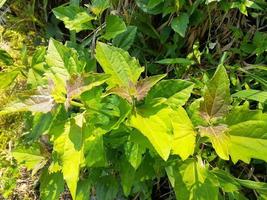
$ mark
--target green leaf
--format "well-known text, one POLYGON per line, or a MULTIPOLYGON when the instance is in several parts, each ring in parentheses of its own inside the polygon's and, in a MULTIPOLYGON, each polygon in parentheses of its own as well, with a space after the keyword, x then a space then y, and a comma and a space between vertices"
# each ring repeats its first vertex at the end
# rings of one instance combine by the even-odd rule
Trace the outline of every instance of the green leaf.
POLYGON ((132 142, 134 136, 132 135, 135 133, 131 133, 130 140, 129 142, 128 140, 124 147, 125 155, 125 156, 128 161, 132 166, 135 170, 139 167, 142 161, 142 155, 146 152, 146 148, 138 143, 132 142))
POLYGON ((27 83, 31 85, 32 88, 37 88, 37 86, 40 86, 44 84, 44 81, 43 76, 45 72, 46 68, 45 57, 46 52, 46 48, 44 47, 39 47, 34 53, 32 58, 31 67, 29 70, 27 79, 27 83))
POLYGON ((7 88, 10 84, 11 85, 19 74, 19 72, 17 71, 12 71, 10 72, 1 72, 0 75, 0 82, 1 82, 0 86, 0 90, 7 88))
POLYGON ((241 185, 244 187, 249 188, 255 190, 256 190, 261 193, 263 194, 267 194, 267 183, 263 182, 258 182, 249 180, 245 180, 239 179, 236 178, 235 180, 241 185))
POLYGON ((265 91, 256 90, 248 89, 250 90, 245 90, 239 91, 233 94, 232 97, 236 97, 238 98, 251 100, 256 101, 263 103, 265 103, 267 100, 267 92, 265 91))
POLYGON ((60 156, 62 164, 62 170, 64 178, 67 184, 71 194, 72 198, 75 200, 76 196, 77 182, 78 184, 79 176, 80 166, 84 159, 83 154, 83 134, 82 130, 83 124, 83 114, 79 114, 64 124, 64 129, 61 128, 61 134, 55 139, 54 144, 54 149, 60 156))
POLYGON ((264 120, 264 116, 266 115, 263 115, 261 110, 250 110, 249 108, 249 104, 245 104, 241 106, 237 106, 232 109, 231 112, 226 115, 225 122, 228 126, 234 125, 239 123, 248 121, 253 120, 264 120))
POLYGON ((165 0, 149 0, 147 5, 149 9, 151 9, 155 7, 164 1, 165 0))
POLYGON ((174 189, 177 199, 182 200, 189 200, 193 199, 200 200, 214 200, 218 199, 219 192, 218 185, 216 177, 210 173, 202 160, 196 161, 192 159, 188 159, 178 166, 177 164, 174 166, 170 166, 166 168, 167 174, 170 181, 174 189))
POLYGON ((49 42, 46 58, 46 63, 50 66, 51 70, 64 80, 69 77, 68 68, 68 64, 70 56, 69 49, 65 46, 59 42, 53 39, 50 39, 49 42))
POLYGON ((168 58, 164 59, 161 60, 157 61, 156 62, 156 63, 169 65, 172 64, 178 64, 187 65, 191 65, 195 63, 195 62, 189 59, 185 58, 168 58))
POLYGON ((36 66, 43 65, 45 60, 46 48, 42 46, 40 46, 34 53, 32 57, 31 66, 32 67, 34 67, 39 68, 36 66))
POLYGON ((251 158, 261 159, 266 161, 266 156, 267 150, 266 146, 267 142, 267 115, 260 110, 249 110, 249 105, 245 105, 236 107, 226 116, 225 123, 228 125, 230 138, 229 152, 234 163, 240 160, 249 163, 251 158))
POLYGON ((59 199, 60 195, 60 193, 64 191, 64 181, 62 173, 59 172, 55 173, 49 173, 47 169, 44 169, 40 178, 40 199, 43 200, 59 199))
POLYGON ((171 25, 172 29, 180 35, 180 36, 185 37, 186 32, 189 22, 189 17, 187 13, 182 13, 177 17, 176 17, 172 20, 171 25))
POLYGON ((45 165, 47 161, 46 159, 41 153, 38 145, 32 145, 31 147, 27 148, 22 147, 20 148, 15 149, 12 153, 12 156, 16 159, 18 163, 23 165, 29 170, 33 170, 32 174, 34 174, 45 165))
POLYGON ((78 182, 77 191, 76 200, 89 200, 90 198, 90 193, 92 185, 92 179, 91 181, 88 177, 87 179, 81 180, 78 182))
POLYGON ((263 119, 264 120, 250 120, 233 125, 229 127, 230 140, 231 142, 229 148, 229 152, 234 163, 235 163, 239 160, 241 160, 247 163, 249 163, 251 158, 255 158, 260 159, 267 161, 267 121, 263 119))
POLYGON ((93 0, 92 3, 93 4, 89 7, 92 12, 97 16, 101 15, 103 11, 110 7, 110 2, 106 0, 93 0))
POLYGON ((104 39, 109 40, 114 38, 118 35, 122 33, 126 30, 126 26, 123 20, 123 19, 118 16, 114 15, 109 15, 106 20, 106 31, 104 35, 102 36, 104 39))
POLYGON ((230 173, 222 170, 220 169, 214 169, 210 172, 212 173, 217 177, 220 187, 222 188, 224 192, 232 192, 240 190, 240 185, 230 173))
POLYGON ((162 75, 158 75, 147 77, 139 81, 138 82, 136 86, 136 92, 137 90, 136 99, 139 101, 143 99, 144 99, 144 96, 145 98, 147 94, 153 86, 166 76, 168 74, 164 74, 162 75))
POLYGON ((119 48, 104 44, 105 43, 98 42, 96 48, 96 54, 95 56, 97 60, 100 64, 106 74, 110 74, 112 76, 108 79, 107 83, 108 83, 110 88, 117 86, 126 87, 130 87, 131 84, 136 84, 138 79, 139 79, 140 74, 143 72, 144 68, 140 66, 139 62, 134 58, 130 57, 130 56, 127 51, 125 51, 119 48))
POLYGON ((112 131, 110 130, 119 128, 120 124, 125 121, 126 117, 127 118, 131 111, 132 107, 128 102, 117 96, 113 95, 112 95, 104 98, 102 102, 103 102, 103 107, 102 105, 101 110, 104 114, 105 112, 105 117, 108 117, 108 123, 104 124, 100 127, 102 128, 107 132, 112 131))
POLYGON ((168 80, 164 80, 160 82, 154 87, 150 90, 146 98, 146 102, 152 101, 153 99, 161 97, 168 99, 164 102, 172 107, 177 107, 182 106, 186 103, 190 96, 193 88, 194 87, 193 83, 187 81, 176 79, 172 79, 168 80))
POLYGON ((204 93, 204 101, 201 103, 200 108, 203 117, 207 120, 209 120, 213 118, 225 116, 223 115, 227 113, 230 103, 231 103, 230 90, 229 88, 230 84, 227 73, 225 69, 222 65, 219 65, 219 66, 216 71, 212 78, 208 83, 206 86, 204 93))
POLYGON ((71 98, 69 99, 76 98, 82 94, 84 92, 90 90, 94 87, 98 86, 104 83, 109 77, 109 75, 93 73, 89 74, 84 74, 81 76, 75 76, 71 77, 71 79, 67 81, 67 96, 71 98))
POLYGON ((122 160, 119 167, 120 171, 121 182, 123 190, 125 196, 129 196, 132 187, 135 179, 135 170, 130 163, 129 163, 124 159, 122 159, 122 160))
POLYGON ((53 113, 51 112, 47 113, 44 113, 46 114, 40 113, 36 113, 34 116, 32 124, 32 127, 29 134, 26 136, 32 139, 37 139, 42 135, 48 133, 48 131, 50 128, 53 121, 55 117, 51 114, 53 113))
POLYGON ((53 9, 53 12, 56 17, 60 20, 63 21, 66 27, 67 28, 72 31, 81 32, 79 31, 85 30, 92 29, 92 25, 91 25, 90 21, 94 19, 94 17, 88 14, 87 10, 84 8, 78 6, 70 5, 68 6, 61 6, 53 9))
POLYGON ((193 155, 195 146, 196 134, 194 130, 194 128, 191 121, 188 116, 185 110, 181 107, 180 106, 177 110, 173 111, 171 118, 173 129, 174 136, 172 144, 172 154, 174 154, 179 155, 182 159, 183 160, 187 159, 190 155, 193 155))
POLYGON ((119 188, 118 181, 112 176, 104 176, 99 178, 97 183, 96 186, 96 199, 107 200, 113 200, 116 198, 119 188))
POLYGON ((84 143, 85 147, 84 152, 85 150, 85 162, 88 167, 102 167, 106 166, 107 163, 106 158, 106 153, 103 141, 103 135, 99 134, 97 135, 92 135, 86 139, 84 143))
MULTIPOLYGON (((135 177, 136 175, 136 180, 140 180, 139 183, 139 185, 141 181, 142 182, 149 181, 156 178, 156 172, 154 168, 155 166, 155 160, 153 155, 153 157, 147 154, 144 157, 144 161, 142 162, 140 166, 136 172, 135 177)), ((151 185, 147 186, 150 187, 152 191, 152 189, 151 185)), ((150 193, 149 197, 151 195, 150 193)))
MULTIPOLYGON (((14 62, 12 58, 8 53, 8 52, 2 49, 0 49, 0 61, 2 61, 5 65, 9 65, 8 66, 13 64, 13 62, 14 62)), ((0 2, 0 9, 1 7, 1 0, 0 2)))
POLYGON ((214 126, 210 126, 206 127, 201 126, 199 127, 200 135, 203 137, 207 137, 210 139, 213 146, 216 152, 219 156, 220 157, 225 160, 229 160, 229 150, 230 138, 228 134, 228 129, 226 125, 218 125, 214 126))
POLYGON ((171 109, 166 107, 160 108, 155 108, 151 107, 153 108, 146 108, 142 110, 138 110, 137 113, 133 114, 131 117, 129 122, 131 126, 137 129, 145 136, 146 136, 159 155, 165 160, 167 160, 169 156, 171 148, 172 134, 172 127, 170 119, 170 115, 173 111, 171 109))
MULTIPOLYGON (((137 5, 143 12, 148 13, 153 15, 160 14, 162 11, 163 4, 161 7, 157 2, 161 0, 136 0, 136 3, 137 5), (158 4, 158 6, 155 5, 158 4)), ((149 22, 148 24, 150 24, 149 22)))
POLYGON ((51 38, 49 41, 49 43, 46 58, 46 62, 50 68, 52 72, 62 79, 62 81, 68 80, 70 75, 75 74, 73 73, 81 72, 84 64, 79 60, 78 55, 76 51, 65 46, 61 43, 51 38))
POLYGON ((135 26, 128 26, 126 31, 116 36, 113 40, 113 45, 122 49, 126 50, 126 51, 130 49, 130 48, 134 42, 137 31, 137 27, 135 26))
POLYGON ((65 105, 67 105, 68 108, 70 104, 70 103, 73 98, 78 98, 82 93, 92 89, 93 88, 102 84, 109 78, 109 75, 103 74, 92 73, 90 74, 84 74, 80 76, 73 76, 67 81, 66 85, 67 95, 67 99, 65 105))

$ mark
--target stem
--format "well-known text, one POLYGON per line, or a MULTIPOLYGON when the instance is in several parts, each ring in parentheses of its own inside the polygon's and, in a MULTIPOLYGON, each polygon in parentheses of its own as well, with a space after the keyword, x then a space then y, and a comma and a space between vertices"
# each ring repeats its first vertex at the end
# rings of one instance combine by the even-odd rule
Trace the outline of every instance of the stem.
POLYGON ((73 101, 71 101, 70 104, 77 107, 84 108, 85 108, 83 104, 73 101))

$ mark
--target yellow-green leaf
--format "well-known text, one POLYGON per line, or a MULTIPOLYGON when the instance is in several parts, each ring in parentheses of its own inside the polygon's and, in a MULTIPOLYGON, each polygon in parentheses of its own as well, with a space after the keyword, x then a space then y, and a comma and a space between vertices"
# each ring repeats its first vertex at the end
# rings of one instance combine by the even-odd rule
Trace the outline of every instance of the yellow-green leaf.
POLYGON ((54 149, 60 156, 61 161, 63 166, 62 167, 63 176, 67 184, 71 194, 72 198, 75 200, 76 194, 77 185, 79 178, 80 165, 84 162, 83 149, 83 137, 82 133, 83 119, 83 114, 79 114, 74 118, 66 122, 64 126, 64 129, 60 136, 55 139, 54 144, 54 149))
POLYGON ((261 159, 267 162, 267 121, 265 120, 251 120, 243 122, 242 122, 232 126, 229 128, 230 140, 231 142, 229 152, 233 161, 234 162, 238 162, 236 161, 241 160, 247 163, 249 163, 251 158, 254 158, 261 159))
POLYGON ((226 125, 216 125, 218 126, 199 127, 200 134, 203 138, 205 136, 209 138, 216 152, 222 159, 229 160, 229 150, 230 138, 228 133, 228 129, 226 125))
POLYGON ((8 86, 12 84, 18 75, 20 73, 17 71, 12 71, 10 72, 1 72, 0 75, 0 82, 1 82, 0 86, 0 90, 7 88, 8 86))
POLYGON ((159 155, 165 160, 167 160, 169 156, 171 148, 172 134, 172 127, 170 119, 172 111, 171 109, 167 107, 162 107, 164 108, 146 108, 143 110, 138 110, 137 113, 131 116, 130 123, 131 126, 137 129, 145 136, 146 136, 159 155))
POLYGON ((218 200, 218 182, 215 176, 209 172, 207 167, 202 160, 188 159, 182 163, 177 163, 173 166, 168 166, 166 169, 167 174, 172 186, 173 186, 177 199, 182 200, 218 200))
POLYGON ((194 85, 193 83, 187 81, 176 79, 171 79, 169 80, 164 80, 160 81, 157 85, 150 90, 146 98, 147 103, 148 102, 156 98, 166 98, 166 102, 165 103, 175 108, 181 106, 182 106, 186 103, 190 96, 194 85))
POLYGON ((228 114, 225 121, 229 128, 230 141, 229 148, 229 152, 232 160, 235 164, 239 160, 249 163, 252 158, 260 159, 266 161, 267 161, 267 114, 259 110, 249 110, 248 106, 245 105, 237 107, 228 114))
POLYGON ((87 30, 92 28, 90 21, 94 19, 94 17, 88 14, 87 10, 84 8, 77 6, 70 5, 68 6, 61 6, 53 9, 53 12, 58 19, 63 21, 65 25, 69 30, 79 32, 83 30, 87 30))
POLYGON ((135 58, 131 57, 128 52, 116 47, 111 46, 100 42, 98 42, 96 48, 96 54, 95 56, 97 60, 100 64, 106 74, 110 74, 112 76, 108 79, 107 83, 109 84, 109 88, 116 87, 116 86, 121 87, 127 87, 127 88, 132 84, 136 84, 140 76, 144 69, 135 58))
POLYGON ((193 127, 192 123, 183 107, 179 107, 177 110, 173 111, 173 113, 171 117, 173 129, 174 139, 173 137, 172 148, 172 153, 178 155, 184 160, 194 153, 195 144, 195 140, 196 134, 193 127))

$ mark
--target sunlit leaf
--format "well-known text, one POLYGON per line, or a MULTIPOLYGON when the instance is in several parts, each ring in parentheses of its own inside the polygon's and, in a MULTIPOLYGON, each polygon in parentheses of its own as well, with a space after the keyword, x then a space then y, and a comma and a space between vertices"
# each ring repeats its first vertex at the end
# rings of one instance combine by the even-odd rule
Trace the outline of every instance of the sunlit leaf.
POLYGON ((73 98, 77 98, 78 97, 84 92, 90 90, 94 87, 98 86, 102 84, 108 79, 109 75, 93 73, 91 74, 85 74, 81 76, 72 76, 70 80, 67 80, 66 87, 67 95, 66 106, 69 107, 70 102, 73 98))
POLYGON ((208 83, 206 86, 204 94, 204 101, 201 103, 200 108, 202 115, 205 119, 209 120, 213 118, 220 117, 221 117, 228 112, 229 106, 231 102, 230 94, 230 90, 229 88, 230 84, 227 73, 225 69, 222 65, 219 65, 219 66, 216 71, 212 78, 208 83))
POLYGON ((196 161, 192 159, 188 159, 180 165, 170 166, 166 168, 167 174, 170 181, 174 189, 177 199, 186 200, 196 199, 201 200, 214 200, 218 199, 218 185, 216 177, 214 175, 210 174, 207 168, 204 163, 200 160, 196 161))
POLYGON ((136 99, 139 101, 143 99, 144 99, 144 96, 145 98, 147 94, 154 85, 166 76, 166 74, 162 74, 164 75, 158 75, 147 77, 146 78, 139 81, 136 86, 136 99))
POLYGON ((79 31, 90 29, 92 28, 90 21, 94 19, 94 17, 88 14, 87 10, 84 8, 77 6, 70 5, 68 6, 61 6, 53 9, 53 12, 58 19, 63 21, 66 27, 67 28, 72 31, 81 32, 79 31))
POLYGON ((112 76, 108 79, 107 83, 108 83, 110 88, 117 86, 122 87, 129 87, 130 84, 136 84, 138 79, 139 79, 141 73, 143 72, 144 68, 140 66, 140 65, 136 59, 129 56, 128 52, 127 52, 119 48, 108 45, 98 42, 96 48, 96 55, 95 55, 97 60, 100 64, 106 74, 110 74, 112 76))
POLYGON ((31 65, 27 76, 27 83, 31 85, 33 88, 37 88, 39 86, 43 85, 45 82, 43 78, 44 74, 45 74, 46 66, 45 60, 46 48, 44 47, 39 47, 34 53, 32 59, 31 65))
POLYGON ((211 126, 205 127, 200 126, 199 128, 200 134, 203 138, 205 136, 209 138, 217 154, 223 159, 228 160, 229 158, 229 150, 230 138, 228 134, 228 129, 226 125, 219 125, 215 126, 211 126))
POLYGON ((156 62, 156 63, 169 65, 172 64, 179 64, 186 65, 190 65, 194 64, 194 61, 191 60, 186 58, 165 58, 167 59, 163 59, 156 62))
POLYGON ((53 39, 50 39, 49 42, 46 58, 46 62, 50 68, 52 72, 62 79, 62 80, 66 80, 69 79, 70 74, 79 72, 83 66, 80 66, 80 62, 77 54, 78 53, 73 50, 65 46, 61 43, 53 39))
POLYGON ((29 170, 33 170, 32 174, 33 173, 34 174, 46 164, 47 160, 41 153, 38 145, 32 145, 31 147, 27 148, 19 148, 15 149, 12 153, 12 156, 16 159, 18 163, 24 166, 29 170))
POLYGON ((10 72, 1 72, 0 75, 0 90, 3 89, 7 88, 10 84, 11 85, 19 74, 19 72, 17 71, 12 71, 10 72))
POLYGON ((177 107, 182 106, 186 103, 190 96, 193 88, 194 87, 193 83, 187 81, 176 79, 171 79, 169 80, 165 80, 161 81, 154 87, 150 90, 146 98, 146 102, 148 102, 152 100, 152 99, 159 98, 159 97, 166 98, 166 102, 164 102, 172 107, 177 107))
POLYGON ((236 108, 226 116, 226 122, 229 128, 230 141, 229 148, 229 152, 232 160, 235 164, 239 160, 249 163, 252 157, 253 158, 261 159, 267 162, 267 119, 267 115, 261 111, 250 110, 245 106, 241 106, 236 108))
POLYGON ((251 158, 255 158, 260 159, 267 161, 267 121, 265 120, 248 120, 229 127, 230 140, 231 142, 229 148, 229 152, 233 161, 234 162, 238 162, 236 161, 241 160, 247 163, 249 163, 251 158))
POLYGON ((173 132, 174 136, 172 144, 172 154, 176 154, 178 155, 184 160, 194 153, 196 132, 194 130, 192 123, 187 114, 185 110, 181 107, 172 112, 171 119, 173 128, 173 132))
POLYGON ((137 113, 132 115, 129 122, 131 126, 137 129, 145 136, 146 136, 159 155, 165 160, 167 160, 169 156, 171 148, 172 132, 172 127, 170 119, 170 115, 173 111, 169 108, 165 107, 166 108, 158 108, 160 109, 154 108, 150 108, 138 111, 137 112, 137 113))
POLYGON ((263 103, 267 101, 267 92, 265 91, 255 90, 249 89, 251 90, 242 90, 237 92, 232 95, 232 97, 236 97, 238 98, 252 100, 257 101, 263 103))
POLYGON ((72 119, 68 121, 64 124, 63 129, 59 130, 61 132, 59 136, 55 139, 54 144, 54 149, 60 156, 62 164, 62 168, 63 176, 67 184, 73 199, 75 199, 76 195, 77 183, 79 179, 80 166, 84 159, 83 150, 83 134, 82 130, 83 124, 83 114, 79 114, 72 119))
POLYGON ((93 0, 92 3, 93 4, 89 6, 90 9, 95 15, 100 16, 98 15, 102 14, 103 11, 110 7, 110 2, 106 0, 93 0))
POLYGON ((104 35, 102 37, 106 39, 107 40, 113 39, 114 38, 118 35, 122 33, 126 30, 126 26, 123 20, 123 19, 118 16, 114 15, 109 15, 106 20, 106 31, 104 35))

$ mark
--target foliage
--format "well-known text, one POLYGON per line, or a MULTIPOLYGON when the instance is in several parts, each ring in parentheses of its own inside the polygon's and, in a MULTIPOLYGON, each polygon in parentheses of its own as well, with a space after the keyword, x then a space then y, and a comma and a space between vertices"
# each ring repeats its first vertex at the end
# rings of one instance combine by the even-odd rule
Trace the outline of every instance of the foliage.
MULTIPOLYGON (((0 51, 0 59, 6 66, 0 74, 0 90, 7 90, 22 79, 25 83, 25 88, 14 101, 10 102, 0 110, 0 116, 6 116, 20 112, 25 114, 27 129, 11 155, 19 165, 24 166, 34 174, 40 173, 40 199, 59 199, 65 188, 65 183, 73 199, 88 199, 92 196, 102 200, 127 198, 132 199, 153 199, 153 183, 160 184, 163 179, 169 181, 169 199, 264 199, 267 195, 265 179, 260 179, 249 170, 248 175, 237 174, 236 168, 259 165, 266 167, 267 156, 266 69, 266 57, 267 47, 265 43, 266 33, 261 31, 267 27, 258 27, 252 34, 244 29, 237 30, 234 23, 227 30, 233 41, 217 40, 212 35, 218 33, 218 38, 222 37, 218 32, 226 26, 220 15, 231 18, 232 12, 246 20, 251 11, 251 16, 260 26, 264 24, 267 5, 264 1, 168 1, 160 0, 112 1, 95 0, 84 6, 81 1, 71 1, 52 9, 54 22, 59 30, 64 24, 65 38, 63 42, 49 37, 47 47, 39 46, 28 59, 26 51, 24 60, 19 64, 5 48, 0 51), (210 15, 214 13, 214 21, 210 15), (204 11, 208 14, 201 16, 204 11), (203 38, 206 33, 208 39, 203 38)), ((53 37, 61 38, 56 30, 53 37)))

